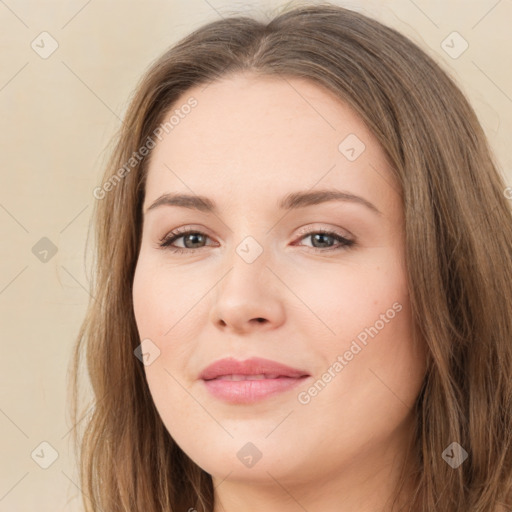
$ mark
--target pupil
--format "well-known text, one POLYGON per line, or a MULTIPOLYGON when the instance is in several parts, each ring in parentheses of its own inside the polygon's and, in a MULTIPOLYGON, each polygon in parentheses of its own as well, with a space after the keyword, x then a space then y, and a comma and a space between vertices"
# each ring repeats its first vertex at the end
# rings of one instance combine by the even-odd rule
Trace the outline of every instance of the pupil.
MULTIPOLYGON (((313 238, 316 242, 320 237, 320 243, 325 245, 325 242, 326 241, 322 242, 322 238, 326 238, 324 237, 330 238, 330 235, 329 235, 322 233, 318 233, 313 236, 313 238)), ((333 244, 331 244, 327 243, 326 245, 329 247, 333 244)))
POLYGON ((187 235, 184 240, 185 242, 185 246, 188 248, 195 248, 193 247, 189 247, 188 243, 187 245, 187 240, 193 240, 195 239, 196 240, 192 242, 192 244, 197 243, 197 237, 201 238, 202 236, 201 234, 197 233, 191 233, 187 235), (193 238, 194 236, 194 239, 193 238))

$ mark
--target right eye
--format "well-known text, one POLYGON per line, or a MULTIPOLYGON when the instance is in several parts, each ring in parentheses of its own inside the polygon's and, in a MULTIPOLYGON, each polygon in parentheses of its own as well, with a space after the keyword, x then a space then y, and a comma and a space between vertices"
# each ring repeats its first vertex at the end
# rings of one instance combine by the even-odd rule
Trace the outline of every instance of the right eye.
POLYGON ((198 249, 201 249, 202 247, 185 247, 183 248, 172 245, 176 240, 183 238, 184 241, 191 241, 192 244, 200 243, 207 238, 209 238, 208 235, 196 230, 189 230, 176 230, 168 234, 162 239, 160 240, 159 245, 162 248, 164 248, 176 253, 194 252, 198 249))

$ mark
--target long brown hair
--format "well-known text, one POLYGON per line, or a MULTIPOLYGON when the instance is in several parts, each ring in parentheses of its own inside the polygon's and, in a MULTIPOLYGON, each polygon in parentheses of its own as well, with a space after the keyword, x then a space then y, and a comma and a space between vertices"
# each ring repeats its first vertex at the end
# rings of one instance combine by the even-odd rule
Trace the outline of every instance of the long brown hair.
POLYGON ((152 401, 141 362, 133 354, 140 342, 133 313, 132 285, 141 239, 143 203, 148 156, 133 159, 161 125, 167 112, 189 88, 241 72, 272 76, 305 78, 331 91, 353 108, 367 124, 389 157, 401 190, 405 214, 407 273, 413 317, 428 348, 426 377, 414 408, 416 423, 412 472, 418 479, 406 510, 413 512, 495 512, 501 504, 511 509, 512 447, 512 216, 505 185, 473 109, 449 76, 423 51, 400 33, 356 12, 326 3, 318 5, 288 7, 267 23, 244 16, 233 16, 205 25, 181 40, 152 64, 139 83, 116 139, 101 185, 95 192, 94 224, 96 248, 89 309, 79 333, 71 371, 74 438, 79 455, 81 484, 86 511, 123 512, 185 511, 193 507, 202 512, 212 512, 214 498, 211 476, 189 459, 168 434, 152 401), (85 362, 94 400, 86 421, 80 410, 80 371, 85 362), (456 469, 447 464, 441 454, 454 441, 468 453, 468 458, 456 469))

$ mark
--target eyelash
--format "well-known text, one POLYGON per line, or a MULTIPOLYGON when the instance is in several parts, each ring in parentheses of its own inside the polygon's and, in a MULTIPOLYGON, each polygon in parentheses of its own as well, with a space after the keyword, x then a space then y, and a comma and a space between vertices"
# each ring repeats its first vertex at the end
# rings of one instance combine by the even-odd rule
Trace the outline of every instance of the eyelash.
MULTIPOLYGON (((172 243, 181 238, 189 234, 196 234, 208 236, 199 231, 190 229, 180 230, 178 229, 168 234, 159 240, 159 247, 163 249, 169 250, 174 253, 192 253, 205 248, 205 247, 192 249, 176 247, 171 246, 172 243)), ((315 252, 324 252, 331 251, 346 250, 356 245, 356 242, 348 239, 333 231, 318 229, 301 233, 301 237, 300 240, 309 236, 316 234, 322 234, 330 236, 336 239, 341 245, 337 247, 323 248, 310 247, 315 252)))

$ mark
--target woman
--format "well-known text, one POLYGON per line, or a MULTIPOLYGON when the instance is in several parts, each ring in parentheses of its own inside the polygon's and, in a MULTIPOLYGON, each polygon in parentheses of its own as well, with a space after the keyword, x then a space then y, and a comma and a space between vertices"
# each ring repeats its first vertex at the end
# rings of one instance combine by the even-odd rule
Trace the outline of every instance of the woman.
POLYGON ((95 190, 97 261, 89 312, 80 331, 74 365, 75 377, 85 355, 96 404, 79 443, 85 507, 89 511, 337 511, 494 512, 511 508, 512 351, 512 217, 502 181, 475 113, 454 83, 423 51, 399 33, 356 12, 326 4, 290 9, 266 24, 240 16, 210 23, 186 37, 155 62, 142 79, 129 108, 101 186, 95 190))

